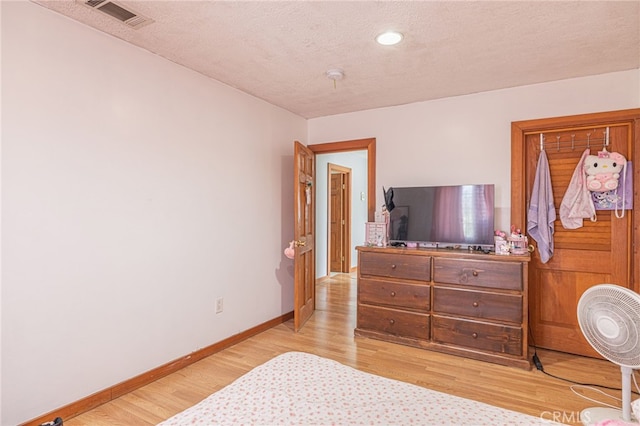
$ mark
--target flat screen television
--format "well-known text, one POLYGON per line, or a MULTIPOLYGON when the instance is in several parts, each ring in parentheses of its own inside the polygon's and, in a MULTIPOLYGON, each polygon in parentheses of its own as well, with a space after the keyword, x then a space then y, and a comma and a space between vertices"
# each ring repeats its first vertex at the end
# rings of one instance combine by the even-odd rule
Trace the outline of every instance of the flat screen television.
POLYGON ((494 245, 494 223, 495 193, 494 184, 475 184, 471 185, 407 187, 395 187, 385 191, 385 201, 390 212, 389 239, 392 244, 405 243, 416 243, 420 246, 435 247, 459 247, 468 248, 478 246, 483 249, 494 245), (389 199, 392 191, 393 197, 389 199))

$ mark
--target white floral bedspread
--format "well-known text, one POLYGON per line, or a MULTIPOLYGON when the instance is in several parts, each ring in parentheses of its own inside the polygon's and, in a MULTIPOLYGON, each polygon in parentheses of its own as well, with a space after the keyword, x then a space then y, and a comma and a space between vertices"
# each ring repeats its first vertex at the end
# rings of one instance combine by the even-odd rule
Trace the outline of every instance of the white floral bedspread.
POLYGON ((160 426, 193 425, 352 425, 360 424, 387 425, 517 425, 551 424, 543 419, 431 390, 418 386, 366 373, 344 365, 338 362, 307 353, 289 352, 278 356, 252 370, 199 403, 163 422, 160 426))

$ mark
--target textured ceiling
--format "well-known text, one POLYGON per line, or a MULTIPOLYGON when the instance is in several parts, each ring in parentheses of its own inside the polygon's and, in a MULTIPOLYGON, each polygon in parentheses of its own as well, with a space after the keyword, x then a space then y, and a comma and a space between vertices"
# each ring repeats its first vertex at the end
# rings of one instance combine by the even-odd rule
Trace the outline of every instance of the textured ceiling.
POLYGON ((139 1, 125 0, 116 2, 154 20, 151 24, 135 30, 101 12, 83 5, 83 0, 32 0, 39 4, 306 118, 317 117, 570 78, 640 68, 640 1, 506 1, 210 1, 139 1), (402 43, 392 47, 379 46, 374 41, 376 34, 389 29, 398 30, 406 36, 402 43), (335 83, 324 74, 331 68, 343 68, 346 78, 335 83))

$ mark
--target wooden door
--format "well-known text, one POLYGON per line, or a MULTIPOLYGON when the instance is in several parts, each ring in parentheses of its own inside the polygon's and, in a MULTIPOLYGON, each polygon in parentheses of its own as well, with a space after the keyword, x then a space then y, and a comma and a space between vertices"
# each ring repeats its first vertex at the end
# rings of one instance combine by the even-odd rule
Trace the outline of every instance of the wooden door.
POLYGON ((329 234, 330 242, 330 272, 343 272, 343 265, 344 257, 342 248, 344 235, 343 230, 344 223, 343 208, 343 175, 339 173, 334 173, 330 175, 330 193, 329 206, 330 230, 329 234))
POLYGON ((315 309, 315 251, 314 247, 315 217, 315 157, 313 152, 296 140, 294 144, 294 240, 296 245, 294 260, 294 328, 297 332, 311 316, 315 309))
MULTIPOLYGON (((557 217, 554 226, 554 254, 547 263, 542 263, 536 249, 529 267, 529 309, 532 344, 540 347, 588 356, 599 356, 582 336, 577 319, 576 310, 578 301, 585 290, 599 283, 612 283, 637 290, 637 277, 638 253, 633 244, 638 238, 636 218, 632 210, 626 210, 624 218, 616 218, 613 211, 598 210, 596 223, 586 219, 580 229, 564 229, 560 220, 559 209, 566 190, 581 156, 588 146, 595 156, 606 142, 606 131, 609 127, 609 151, 622 153, 628 160, 638 159, 640 110, 593 114, 512 123, 512 223, 521 228, 526 229, 526 211, 531 194, 541 147, 541 133, 543 140, 543 148, 547 154, 557 217)), ((638 206, 638 189, 633 203, 638 206)), ((637 189, 638 179, 636 171, 634 180, 637 189)))
POLYGON ((329 228, 329 272, 340 272, 347 273, 350 269, 350 190, 350 175, 351 169, 333 164, 328 164, 329 183, 329 199, 328 206, 329 228))

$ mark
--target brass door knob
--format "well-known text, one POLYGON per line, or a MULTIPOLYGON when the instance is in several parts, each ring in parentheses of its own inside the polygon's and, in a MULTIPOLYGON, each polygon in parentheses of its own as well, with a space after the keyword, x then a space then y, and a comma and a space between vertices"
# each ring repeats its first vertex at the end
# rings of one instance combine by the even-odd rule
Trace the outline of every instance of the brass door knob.
POLYGON ((301 240, 296 240, 294 243, 296 247, 304 247, 306 244, 306 242, 301 240))

